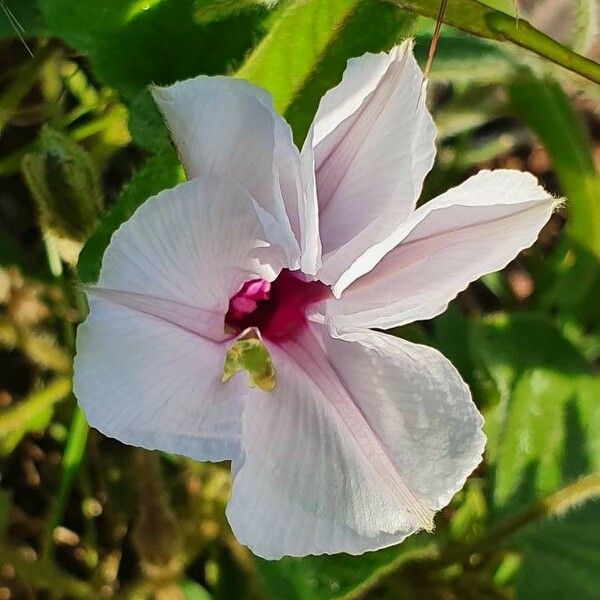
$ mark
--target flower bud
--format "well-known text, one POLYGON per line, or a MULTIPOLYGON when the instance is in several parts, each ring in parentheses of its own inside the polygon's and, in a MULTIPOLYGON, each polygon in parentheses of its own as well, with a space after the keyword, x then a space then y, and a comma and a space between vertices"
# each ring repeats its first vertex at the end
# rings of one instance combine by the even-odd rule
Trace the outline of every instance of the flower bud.
POLYGON ((99 178, 89 154, 66 135, 46 127, 42 132, 37 150, 26 155, 22 161, 22 169, 26 182, 39 209, 42 226, 56 236, 79 242, 84 242, 94 229, 102 208, 102 198, 99 178))

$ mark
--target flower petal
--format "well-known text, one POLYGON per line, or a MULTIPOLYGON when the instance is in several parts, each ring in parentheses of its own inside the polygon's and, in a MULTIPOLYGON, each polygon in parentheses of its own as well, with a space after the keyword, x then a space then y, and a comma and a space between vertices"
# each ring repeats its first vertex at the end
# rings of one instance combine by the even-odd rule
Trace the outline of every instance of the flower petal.
POLYGON ((243 379, 221 383, 221 375, 226 351, 224 345, 213 342, 167 322, 103 298, 91 297, 90 313, 86 321, 78 328, 77 351, 74 367, 74 392, 90 424, 106 435, 128 444, 185 455, 198 460, 224 460, 234 458, 240 451, 241 416, 245 387, 243 379))
POLYGON ((242 80, 225 77, 200 76, 163 88, 153 88, 153 95, 165 117, 189 178, 207 175, 215 175, 233 180, 249 191, 261 208, 271 215, 279 227, 278 236, 285 245, 289 262, 298 260, 302 224, 299 214, 304 202, 300 171, 300 155, 292 140, 291 130, 285 121, 274 111, 269 93, 242 80))
POLYGON ((467 388, 452 365, 435 350, 373 332, 355 332, 345 340, 330 338, 325 327, 314 323, 298 341, 270 349, 277 373, 277 386, 271 394, 249 394, 243 417, 243 458, 233 462, 236 473, 227 513, 235 535, 255 553, 266 558, 342 552, 356 554, 397 543, 420 528, 430 526, 433 512, 446 504, 480 460, 484 441, 481 431, 482 419, 472 402, 467 388))
POLYGON ((245 387, 241 381, 221 383, 220 379, 227 351, 223 343, 224 320, 230 299, 246 280, 256 278, 272 280, 278 271, 277 255, 266 243, 251 197, 235 183, 211 177, 189 181, 149 199, 114 235, 104 256, 98 287, 90 289, 90 315, 78 329, 75 365, 75 393, 91 424, 107 434, 127 443, 179 453, 203 460, 220 460, 233 457, 239 451, 240 411, 245 387))
POLYGON ((444 311, 448 303, 472 281, 487 273, 502 269, 523 249, 529 247, 551 215, 556 203, 531 174, 508 170, 482 172, 419 208, 405 225, 372 251, 368 264, 364 263, 361 269, 350 269, 340 280, 334 292, 342 295, 342 299, 329 301, 326 312, 337 330, 356 327, 390 328, 417 320, 431 318, 444 311), (367 275, 360 276, 380 259, 384 256, 367 275))
POLYGON ((412 212, 420 194, 424 178, 432 166, 435 154, 435 128, 426 108, 422 74, 412 54, 412 43, 407 41, 387 54, 368 54, 349 61, 341 83, 322 98, 312 129, 303 150, 303 154, 314 154, 321 237, 323 248, 323 267, 318 277, 326 283, 333 283, 368 248, 391 234, 412 212))
POLYGON ((253 198, 235 183, 212 176, 192 180, 160 193, 146 201, 114 234, 103 258, 98 288, 145 295, 148 300, 155 298, 214 313, 221 326, 231 298, 247 279, 273 280, 281 267, 281 259, 276 249, 269 246, 253 205, 253 198))

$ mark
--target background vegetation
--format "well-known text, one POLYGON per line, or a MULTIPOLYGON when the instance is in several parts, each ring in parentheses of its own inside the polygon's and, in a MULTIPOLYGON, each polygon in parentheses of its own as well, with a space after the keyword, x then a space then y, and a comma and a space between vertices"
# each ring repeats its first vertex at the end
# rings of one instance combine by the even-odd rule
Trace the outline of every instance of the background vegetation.
POLYGON ((255 558, 233 539, 223 515, 229 484, 228 465, 210 465, 124 446, 89 429, 72 396, 70 374, 75 327, 87 310, 75 282, 94 280, 111 233, 146 197, 181 180, 182 171, 146 87, 204 73, 236 74, 267 88, 301 144, 322 93, 339 81, 347 58, 387 48, 412 35, 420 62, 425 61, 438 8, 437 0, 290 0, 273 6, 254 0, 2 0, 0 8, 0 600, 28 598, 146 598, 202 600, 324 600, 344 598, 419 600, 596 600, 600 589, 600 450, 600 180, 597 173, 600 160, 600 66, 592 60, 597 19, 595 0, 548 0, 523 4, 519 9, 562 45, 513 17, 515 7, 502 1, 449 0, 442 34, 430 76, 430 106, 439 129, 438 160, 426 183, 424 201, 483 167, 512 167, 533 171, 550 191, 569 200, 542 232, 539 243, 500 272, 471 285, 439 318, 394 332, 439 348, 457 365, 485 415, 488 443, 485 461, 436 520, 436 533, 415 535, 402 545, 355 558, 342 555, 266 562, 255 558))

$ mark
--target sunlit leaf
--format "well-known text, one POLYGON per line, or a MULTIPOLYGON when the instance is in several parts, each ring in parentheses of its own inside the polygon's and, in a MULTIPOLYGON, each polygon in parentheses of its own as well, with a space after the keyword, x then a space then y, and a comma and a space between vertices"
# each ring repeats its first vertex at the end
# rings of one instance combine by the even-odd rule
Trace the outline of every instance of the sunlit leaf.
POLYGON ((151 83, 166 84, 202 73, 222 73, 234 67, 255 42, 262 29, 262 23, 266 10, 258 9, 209 24, 199 23, 195 17, 195 3, 191 0, 104 0, 100 2, 92 0, 38 0, 49 30, 75 48, 88 54, 96 75, 102 82, 115 88, 129 100, 151 83))
POLYGON ((239 70, 237 75, 269 90, 273 96, 276 109, 286 114, 299 140, 303 138, 322 95, 340 80, 348 58, 361 55, 366 51, 376 52, 390 47, 408 35, 413 19, 390 6, 374 0, 296 0, 286 7, 282 7, 270 31, 250 55, 239 70))
POLYGON ((208 22, 222 19, 257 6, 264 6, 271 7, 277 4, 278 0, 195 0, 195 18, 200 22, 208 22))
POLYGON ((600 429, 600 381, 576 349, 548 319, 525 314, 508 316, 492 317, 472 329, 472 347, 474 359, 485 368, 497 388, 495 402, 486 412, 487 453, 493 472, 491 495, 493 507, 497 514, 515 510, 584 474, 600 469, 600 440, 597 433, 600 429))

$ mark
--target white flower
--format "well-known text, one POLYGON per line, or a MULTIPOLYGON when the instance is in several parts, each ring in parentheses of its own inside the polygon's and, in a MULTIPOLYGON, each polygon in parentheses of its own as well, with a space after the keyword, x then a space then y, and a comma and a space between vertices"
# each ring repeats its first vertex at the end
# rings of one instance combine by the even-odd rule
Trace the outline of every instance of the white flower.
POLYGON ((203 76, 155 91, 190 180, 149 199, 114 235, 104 257, 98 286, 90 289, 90 315, 78 331, 74 390, 92 426, 126 443, 182 454, 200 460, 232 460, 233 484, 227 515, 237 538, 262 557, 345 552, 356 554, 394 544, 422 528, 431 529, 434 512, 446 505, 481 459, 484 442, 482 419, 457 371, 438 351, 372 330, 437 316, 457 293, 481 275, 504 267, 520 250, 532 244, 555 204, 531 175, 513 171, 485 171, 415 210, 424 179, 433 164, 435 130, 426 107, 421 75, 408 41, 390 52, 350 60, 341 83, 323 97, 302 153, 294 147, 289 126, 274 112, 269 94, 238 79, 203 76), (245 374, 223 374, 225 359, 240 359, 240 337, 268 350, 274 371, 251 372, 252 389, 245 374))

